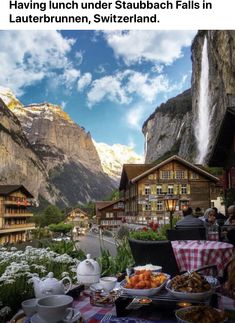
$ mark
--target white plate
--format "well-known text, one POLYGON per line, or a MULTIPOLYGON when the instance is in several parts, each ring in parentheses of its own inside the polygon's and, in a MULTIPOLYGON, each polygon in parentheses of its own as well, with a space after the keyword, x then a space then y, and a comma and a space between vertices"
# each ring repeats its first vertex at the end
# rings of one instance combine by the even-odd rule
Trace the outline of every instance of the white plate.
POLYGON ((161 271, 162 269, 162 267, 160 266, 149 264, 147 264, 143 266, 138 266, 134 267, 134 271, 141 270, 146 270, 155 271, 153 272, 161 271))
POLYGON ((129 289, 124 287, 125 283, 126 285, 126 280, 123 280, 120 285, 122 291, 127 294, 129 295, 136 296, 152 296, 154 295, 162 289, 165 285, 169 279, 170 277, 170 275, 164 273, 167 277, 166 281, 162 283, 159 287, 155 288, 145 289, 129 289))
POLYGON ((212 287, 209 291, 197 293, 184 292, 176 291, 172 289, 171 288, 171 280, 169 280, 166 285, 166 290, 173 296, 180 299, 189 300, 198 300, 198 301, 207 299, 211 296, 213 292, 213 288, 212 287))

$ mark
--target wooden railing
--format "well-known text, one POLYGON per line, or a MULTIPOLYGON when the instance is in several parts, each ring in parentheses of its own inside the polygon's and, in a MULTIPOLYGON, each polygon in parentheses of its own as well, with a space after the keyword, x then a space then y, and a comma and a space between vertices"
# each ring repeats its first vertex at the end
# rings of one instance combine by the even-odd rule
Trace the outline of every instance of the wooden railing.
POLYGON ((32 217, 33 215, 33 213, 28 213, 30 212, 24 213, 19 213, 21 212, 17 213, 19 212, 15 213, 9 213, 5 212, 3 216, 8 218, 19 217, 32 217))
POLYGON ((35 228, 35 224, 33 223, 24 223, 22 224, 7 224, 3 225, 2 229, 4 230, 5 229, 10 229, 25 228, 33 228, 31 229, 35 228))

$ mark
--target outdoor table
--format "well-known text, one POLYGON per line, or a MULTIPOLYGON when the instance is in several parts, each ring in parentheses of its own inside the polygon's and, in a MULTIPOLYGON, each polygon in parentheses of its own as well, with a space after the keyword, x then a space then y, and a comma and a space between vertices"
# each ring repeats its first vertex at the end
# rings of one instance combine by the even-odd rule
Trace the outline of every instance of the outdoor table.
POLYGON ((116 310, 115 306, 109 307, 101 307, 93 306, 90 304, 90 300, 89 296, 85 295, 81 295, 78 300, 74 300, 73 307, 74 307, 79 309, 85 322, 86 323, 95 323, 102 322, 106 323, 108 322, 113 323, 119 323, 123 322, 128 323, 149 323, 153 322, 164 323, 174 323, 178 321, 176 320, 165 320, 161 319, 157 320, 152 320, 150 317, 150 320, 145 319, 141 318, 125 317, 117 317, 116 314, 116 310), (107 321, 106 321, 105 316, 105 315, 109 315, 110 314, 110 316, 108 316, 107 321))
POLYGON ((231 258, 233 253, 233 245, 228 243, 216 241, 200 241, 192 240, 190 241, 172 241, 172 245, 178 266, 180 271, 184 271, 195 270, 200 267, 213 264, 217 265, 218 273, 219 276, 222 276, 224 268, 227 263, 231 258))

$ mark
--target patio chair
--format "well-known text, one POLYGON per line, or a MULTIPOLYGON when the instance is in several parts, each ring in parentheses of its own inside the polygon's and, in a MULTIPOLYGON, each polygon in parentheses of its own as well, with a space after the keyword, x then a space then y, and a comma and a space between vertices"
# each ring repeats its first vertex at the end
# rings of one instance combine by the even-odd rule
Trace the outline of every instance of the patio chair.
MULTIPOLYGON (((167 240, 163 241, 147 241, 135 240, 129 239, 129 242, 133 257, 136 265, 144 265, 149 264, 158 265, 162 267, 162 271, 169 274, 172 277, 181 273, 177 264, 173 249, 170 241, 167 240)), ((196 270, 199 271, 206 269, 213 269, 213 275, 216 276, 217 274, 217 269, 216 265, 208 265, 196 270)))
POLYGON ((204 228, 200 228, 194 227, 196 228, 188 227, 190 228, 171 229, 167 230, 167 239, 171 241, 180 240, 206 240, 206 229, 204 228))
POLYGON ((229 229, 227 233, 227 237, 228 243, 233 244, 231 245, 235 246, 235 227, 230 229, 229 229))

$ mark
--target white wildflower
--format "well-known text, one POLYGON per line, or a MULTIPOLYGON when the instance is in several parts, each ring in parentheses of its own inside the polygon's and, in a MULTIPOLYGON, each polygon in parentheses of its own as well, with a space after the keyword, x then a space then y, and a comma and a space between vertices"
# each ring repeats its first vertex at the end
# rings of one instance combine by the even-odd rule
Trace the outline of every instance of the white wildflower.
POLYGON ((3 317, 4 317, 11 312, 11 308, 8 306, 3 307, 0 311, 0 316, 3 317))

